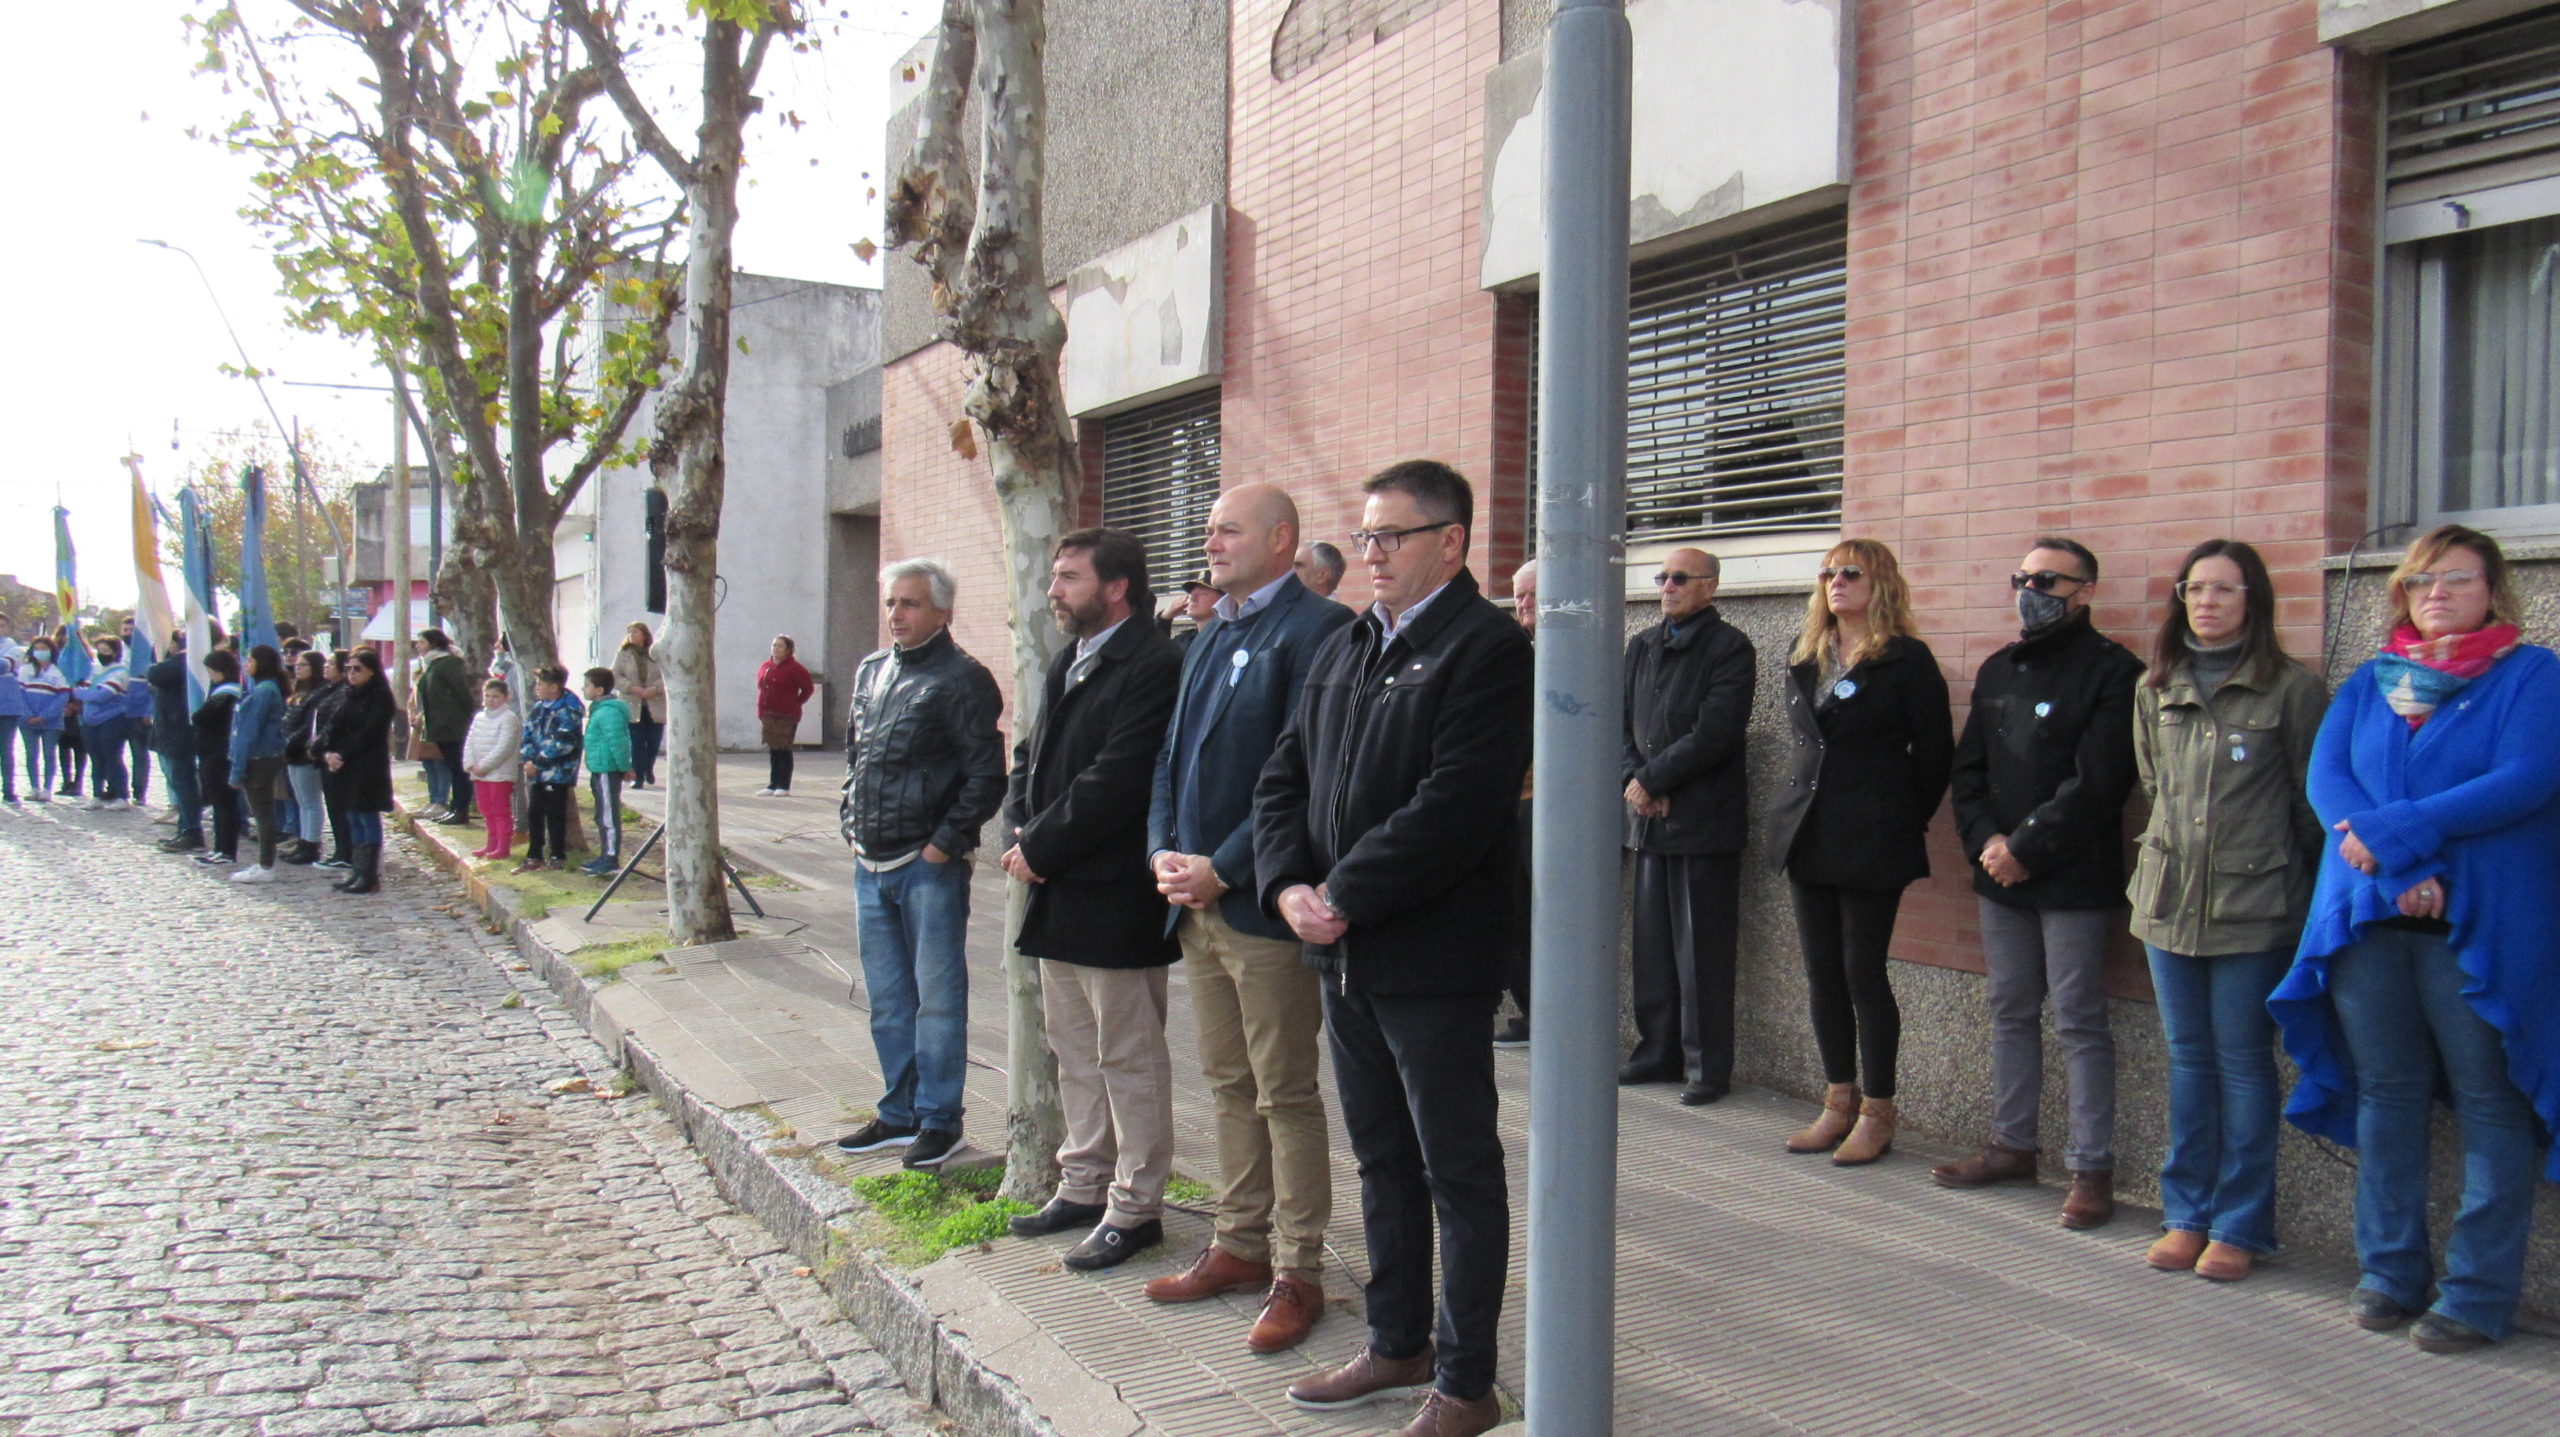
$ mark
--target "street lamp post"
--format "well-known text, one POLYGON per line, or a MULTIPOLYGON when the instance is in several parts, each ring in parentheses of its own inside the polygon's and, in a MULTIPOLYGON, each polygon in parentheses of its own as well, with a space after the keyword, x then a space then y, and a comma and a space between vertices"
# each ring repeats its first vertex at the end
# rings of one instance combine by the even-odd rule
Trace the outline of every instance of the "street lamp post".
POLYGON ((1540 281, 1537 628, 1535 750, 1538 797, 1533 840, 1533 1024, 1530 1097, 1527 1410, 1532 1437, 1604 1437, 1612 1429, 1617 1145, 1617 925, 1593 917, 1618 912, 1623 616, 1622 544, 1628 325, 1631 41, 1624 0, 1558 0, 1546 47, 1544 257, 1540 281))

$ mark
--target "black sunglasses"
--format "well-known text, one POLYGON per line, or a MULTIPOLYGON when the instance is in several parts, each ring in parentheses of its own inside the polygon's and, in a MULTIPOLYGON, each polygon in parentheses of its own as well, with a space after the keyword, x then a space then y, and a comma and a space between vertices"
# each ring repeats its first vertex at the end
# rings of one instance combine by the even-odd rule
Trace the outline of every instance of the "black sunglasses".
POLYGON ((2032 572, 2022 571, 2014 572, 2010 577, 2010 584, 2014 592, 2032 588, 2039 593, 2050 594, 2057 585, 2065 583, 2076 585, 2084 585, 2090 581, 2079 576, 2046 570, 2032 572))
POLYGON ((1865 569, 1856 565, 1826 566, 1817 570, 1818 578, 1826 584, 1836 578, 1856 581, 1865 577, 1865 569))
POLYGON ((1699 581, 1707 577, 1702 574, 1691 574, 1676 570, 1665 570, 1654 575, 1654 583, 1657 588, 1667 584, 1684 586, 1689 583, 1699 581))

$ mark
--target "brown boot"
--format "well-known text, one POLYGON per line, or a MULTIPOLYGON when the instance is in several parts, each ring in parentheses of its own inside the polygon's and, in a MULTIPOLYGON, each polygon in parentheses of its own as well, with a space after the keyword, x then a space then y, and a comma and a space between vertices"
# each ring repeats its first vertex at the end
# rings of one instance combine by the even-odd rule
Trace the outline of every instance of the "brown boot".
POLYGON ((2205 1234, 2187 1230, 2170 1230, 2152 1244, 2146 1252, 2146 1264, 2155 1269, 2165 1271, 2187 1271, 2193 1269, 2207 1246, 2208 1240, 2205 1234))
POLYGON ((2073 1171, 2072 1184, 2061 1213, 2061 1223, 2066 1229, 2087 1230, 2102 1226, 2111 1221, 2115 1210, 2111 1171, 2073 1171))
POLYGON ((1322 1314, 1324 1302, 1322 1288, 1315 1280, 1283 1273, 1272 1282, 1264 1307, 1247 1336, 1247 1346, 1254 1352, 1268 1354, 1289 1350, 1304 1341, 1322 1314))
POLYGON ((1345 1365, 1300 1380, 1286 1388, 1286 1396, 1293 1405, 1312 1410, 1335 1410, 1358 1405, 1376 1398, 1420 1392, 1434 1383, 1436 1376, 1436 1352, 1427 1341, 1421 1351, 1406 1359, 1386 1359, 1366 1345, 1345 1365))
POLYGON ((1856 1126, 1833 1154, 1832 1163, 1839 1166, 1855 1166, 1871 1164, 1887 1154, 1891 1149, 1896 1130, 1896 1114, 1893 1099, 1866 1098, 1861 1104, 1856 1126))
POLYGON ((2247 1277, 2254 1268, 2255 1255, 2246 1249, 2216 1241, 2207 1246, 2193 1267, 2194 1275, 2218 1282, 2233 1282, 2247 1277))
POLYGON ((1478 1437, 1503 1423, 1501 1401, 1491 1390, 1478 1399, 1461 1399, 1435 1387, 1411 1423, 1400 1430, 1396 1437, 1478 1437))
POLYGON ((1252 1291, 1271 1283, 1272 1271, 1268 1263, 1251 1262, 1231 1255, 1213 1245, 1205 1249, 1188 1270, 1178 1275, 1161 1276, 1146 1283, 1143 1290, 1149 1299, 1163 1303, 1190 1303, 1229 1293, 1252 1291))
POLYGON ((1934 1168, 1930 1176, 1940 1185, 1963 1190, 2002 1184, 2034 1185, 2037 1181, 2036 1154, 2034 1150, 2016 1149, 1993 1143, 1986 1145, 1971 1157, 1934 1168))
POLYGON ((1852 1129, 1858 1112, 1858 1092, 1854 1084, 1830 1084, 1826 1087, 1823 1111, 1810 1123, 1788 1139, 1784 1146, 1789 1153, 1806 1154, 1827 1152, 1837 1147, 1852 1129))

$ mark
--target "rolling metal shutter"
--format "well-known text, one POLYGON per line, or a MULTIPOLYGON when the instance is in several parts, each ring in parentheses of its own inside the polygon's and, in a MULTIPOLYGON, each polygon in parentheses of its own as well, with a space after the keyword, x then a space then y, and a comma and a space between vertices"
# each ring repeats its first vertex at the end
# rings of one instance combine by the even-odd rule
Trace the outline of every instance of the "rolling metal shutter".
POLYGON ((2386 204, 2397 206, 2560 175, 2560 11, 2511 22, 2396 51, 2390 59, 2386 117, 2386 204))
MULTIPOLYGON (((1845 353, 1846 215, 1835 211, 1812 220, 1640 265, 1631 276, 1626 527, 1630 543, 1838 527, 1841 515, 1845 353)), ((1533 412, 1531 466, 1534 485, 1536 419, 1533 412)))
POLYGON ((1102 524, 1136 533, 1146 547, 1152 589, 1162 595, 1203 565, 1202 546, 1207 517, 1220 491, 1220 390, 1211 388, 1105 419, 1102 488, 1102 524))

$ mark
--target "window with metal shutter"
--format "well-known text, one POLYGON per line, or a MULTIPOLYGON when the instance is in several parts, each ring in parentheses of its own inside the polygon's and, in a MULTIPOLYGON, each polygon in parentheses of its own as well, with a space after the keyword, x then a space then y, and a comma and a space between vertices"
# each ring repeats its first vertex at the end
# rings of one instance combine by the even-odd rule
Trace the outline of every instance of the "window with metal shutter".
POLYGON ((1110 417, 1103 424, 1102 524, 1135 533, 1146 546, 1152 588, 1163 594, 1202 565, 1201 548, 1208 513, 1218 496, 1220 485, 1220 391, 1212 388, 1110 417))
MULTIPOLYGON (((1846 219, 1836 210, 1811 220, 1651 261, 1634 269, 1630 294, 1626 529, 1630 543, 1836 528, 1841 517, 1845 353, 1846 219)), ((1537 420, 1532 412, 1531 463, 1533 486, 1537 420)))
POLYGON ((2560 175, 2560 10, 2483 29, 2399 51, 2390 58, 2386 122, 2387 205, 2395 207, 2492 187, 2560 175))

